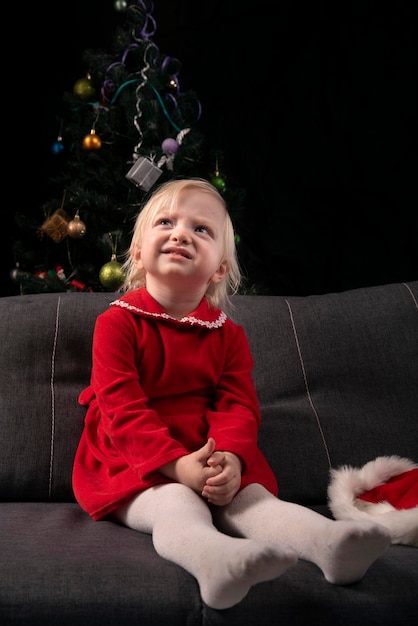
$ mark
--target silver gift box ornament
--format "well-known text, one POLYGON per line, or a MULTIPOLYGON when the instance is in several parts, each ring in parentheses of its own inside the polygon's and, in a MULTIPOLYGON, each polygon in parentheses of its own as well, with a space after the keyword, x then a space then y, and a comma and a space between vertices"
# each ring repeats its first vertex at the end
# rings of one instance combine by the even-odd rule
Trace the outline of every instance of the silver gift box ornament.
POLYGON ((162 174, 162 170, 149 159, 145 157, 139 157, 133 165, 126 175, 126 178, 145 191, 149 190, 162 174))

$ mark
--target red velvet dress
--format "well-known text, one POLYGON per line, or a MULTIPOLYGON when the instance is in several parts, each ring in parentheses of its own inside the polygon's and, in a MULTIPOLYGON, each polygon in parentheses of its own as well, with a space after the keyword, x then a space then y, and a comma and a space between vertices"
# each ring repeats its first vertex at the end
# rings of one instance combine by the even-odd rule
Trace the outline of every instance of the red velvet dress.
POLYGON ((143 288, 125 294, 96 319, 92 351, 92 371, 90 385, 80 393, 79 403, 87 407, 84 428, 75 457, 73 472, 73 489, 80 506, 96 520, 106 516, 140 491, 154 485, 171 482, 158 471, 161 466, 203 446, 209 437, 213 437, 219 450, 228 450, 240 456, 245 464, 240 488, 255 482, 263 484, 272 493, 277 494, 277 484, 274 474, 257 445, 257 434, 260 423, 260 412, 251 374, 253 363, 248 342, 242 327, 234 323, 220 309, 210 308, 205 298, 196 310, 181 320, 173 319, 143 288))

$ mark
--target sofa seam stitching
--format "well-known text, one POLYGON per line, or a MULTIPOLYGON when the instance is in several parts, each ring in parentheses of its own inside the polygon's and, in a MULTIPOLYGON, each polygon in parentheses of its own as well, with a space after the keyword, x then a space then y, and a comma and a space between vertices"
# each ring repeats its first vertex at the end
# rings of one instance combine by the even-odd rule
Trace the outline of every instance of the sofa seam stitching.
POLYGON ((51 500, 52 494, 53 470, 55 436, 55 374, 56 354, 59 325, 59 317, 60 313, 61 297, 58 298, 56 313, 53 346, 51 358, 51 376, 50 381, 51 403, 51 429, 50 452, 49 482, 48 487, 48 494, 49 500, 51 500))
POLYGON ((285 299, 286 304, 288 308, 292 327, 296 345, 305 386, 308 401, 314 414, 319 432, 323 443, 329 467, 332 468, 332 465, 329 451, 318 413, 314 404, 310 391, 305 367, 294 318, 292 308, 289 301, 285 299))
POLYGON ((402 284, 404 285, 410 294, 414 303, 415 303, 416 308, 418 309, 418 302, 415 297, 415 296, 410 287, 407 283, 403 282, 402 284))

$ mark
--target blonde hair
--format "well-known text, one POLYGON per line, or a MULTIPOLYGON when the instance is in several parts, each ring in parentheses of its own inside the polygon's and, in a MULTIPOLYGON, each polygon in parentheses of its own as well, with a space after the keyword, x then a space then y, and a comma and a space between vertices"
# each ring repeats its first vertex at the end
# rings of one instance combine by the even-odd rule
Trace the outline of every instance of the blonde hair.
POLYGON ((225 226, 223 234, 224 248, 223 255, 220 264, 226 261, 227 271, 225 279, 215 283, 209 282, 205 297, 212 306, 222 308, 230 303, 229 296, 237 293, 242 278, 236 250, 234 230, 224 199, 217 190, 209 181, 199 178, 191 178, 168 181, 162 184, 153 192, 140 211, 136 219, 131 243, 122 267, 125 274, 125 279, 119 291, 127 292, 146 285, 146 273, 144 269, 138 268, 134 260, 135 250, 141 248, 143 233, 154 217, 162 208, 170 208, 174 206, 183 192, 188 191, 199 191, 210 195, 220 203, 225 208, 225 226))

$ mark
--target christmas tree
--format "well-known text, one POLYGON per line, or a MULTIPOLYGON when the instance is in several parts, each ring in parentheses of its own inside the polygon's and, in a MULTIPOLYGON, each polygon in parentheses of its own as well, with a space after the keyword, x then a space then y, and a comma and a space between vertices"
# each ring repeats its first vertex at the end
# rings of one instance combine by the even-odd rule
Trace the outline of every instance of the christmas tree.
MULTIPOLYGON (((123 279, 121 267, 122 257, 128 248, 136 216, 146 198, 158 184, 173 177, 206 177, 223 193, 231 193, 219 171, 221 155, 215 151, 205 156, 203 137, 199 130, 201 105, 196 94, 190 90, 182 91, 180 84, 181 62, 162 53, 154 40, 157 27, 153 14, 153 3, 149 0, 117 0, 114 4, 116 23, 114 40, 110 51, 85 50, 83 57, 85 73, 73 86, 72 91, 63 94, 63 114, 57 120, 57 137, 52 143, 52 150, 59 167, 48 183, 50 197, 40 208, 40 215, 31 218, 17 211, 15 217, 21 237, 13 243, 16 266, 12 273, 14 280, 20 284, 22 293, 78 290, 87 291, 113 291, 119 287, 123 279)), ((228 205, 240 205, 242 190, 228 201, 228 205)))

